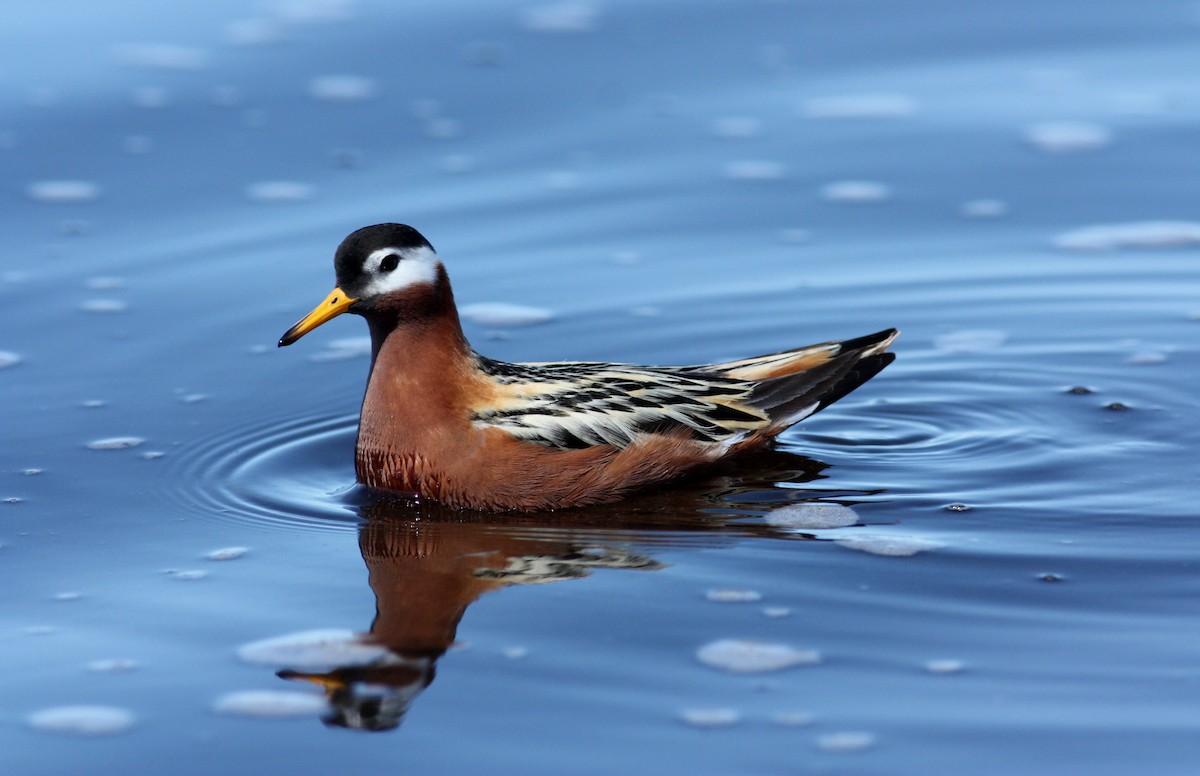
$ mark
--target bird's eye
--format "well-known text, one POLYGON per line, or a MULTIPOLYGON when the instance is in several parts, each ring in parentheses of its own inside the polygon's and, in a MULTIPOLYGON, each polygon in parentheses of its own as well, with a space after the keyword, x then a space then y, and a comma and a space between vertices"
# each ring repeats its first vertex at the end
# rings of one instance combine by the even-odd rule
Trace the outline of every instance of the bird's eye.
POLYGON ((379 267, 380 271, 384 273, 389 273, 397 268, 400 258, 397 254, 390 254, 381 259, 379 267))

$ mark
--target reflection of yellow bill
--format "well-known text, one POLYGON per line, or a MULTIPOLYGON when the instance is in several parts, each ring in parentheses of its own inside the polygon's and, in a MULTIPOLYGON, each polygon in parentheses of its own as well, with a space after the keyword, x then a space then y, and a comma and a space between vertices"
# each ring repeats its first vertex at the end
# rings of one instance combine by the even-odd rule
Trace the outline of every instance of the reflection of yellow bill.
POLYGON ((320 304, 284 333, 277 344, 281 347, 291 344, 309 332, 331 319, 343 313, 358 300, 345 294, 339 287, 335 287, 331 293, 320 304))

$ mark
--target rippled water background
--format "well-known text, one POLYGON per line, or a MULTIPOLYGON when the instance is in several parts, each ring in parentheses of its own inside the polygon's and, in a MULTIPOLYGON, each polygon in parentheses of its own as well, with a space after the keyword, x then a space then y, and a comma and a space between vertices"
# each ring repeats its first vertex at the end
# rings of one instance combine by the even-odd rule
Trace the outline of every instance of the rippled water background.
POLYGON ((0 269, 0 555, 1 771, 15 773, 489 772, 498 773, 1193 773, 1200 758, 1198 486, 1200 336, 1200 9, 1193 3, 765 2, 502 4, 303 1, 255 5, 219 1, 185 9, 144 2, 9 4, 0 10, 0 162, 4 191, 0 269), (527 519, 471 518, 371 501, 353 485, 352 436, 367 365, 361 321, 342 318, 283 352, 273 342, 332 287, 331 251, 348 230, 387 219, 417 225, 445 257, 461 304, 517 304, 549 320, 470 316, 467 335, 488 355, 514 360, 596 359, 675 364, 736 357, 899 326, 898 361, 859 392, 784 436, 780 454, 619 507, 527 519), (276 677, 281 668, 323 677, 343 715, 408 708, 398 728, 372 733, 336 728, 320 686, 276 677), (730 671, 763 652, 797 664, 774 671, 730 671))

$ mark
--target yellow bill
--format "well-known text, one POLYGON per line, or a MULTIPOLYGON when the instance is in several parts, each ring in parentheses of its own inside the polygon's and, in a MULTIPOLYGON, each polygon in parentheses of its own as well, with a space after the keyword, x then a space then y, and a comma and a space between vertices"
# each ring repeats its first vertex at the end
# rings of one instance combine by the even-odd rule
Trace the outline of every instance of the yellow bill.
POLYGON ((358 300, 345 294, 339 287, 335 287, 325 300, 284 333, 278 343, 279 348, 291 344, 306 334, 329 320, 343 313, 358 300))

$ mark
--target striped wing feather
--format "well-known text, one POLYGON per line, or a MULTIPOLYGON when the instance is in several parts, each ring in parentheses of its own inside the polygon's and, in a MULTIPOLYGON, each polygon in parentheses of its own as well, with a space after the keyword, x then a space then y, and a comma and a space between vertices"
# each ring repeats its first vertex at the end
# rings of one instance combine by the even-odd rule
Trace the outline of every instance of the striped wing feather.
POLYGON ((841 398, 888 364, 893 356, 883 352, 897 334, 890 330, 858 339, 827 343, 727 363, 678 367, 652 367, 586 362, 512 364, 479 357, 481 370, 496 383, 495 400, 473 412, 476 426, 500 428, 516 437, 555 448, 572 449, 604 444, 624 448, 646 433, 684 433, 701 442, 711 443, 724 450, 754 434, 766 439, 841 398))

